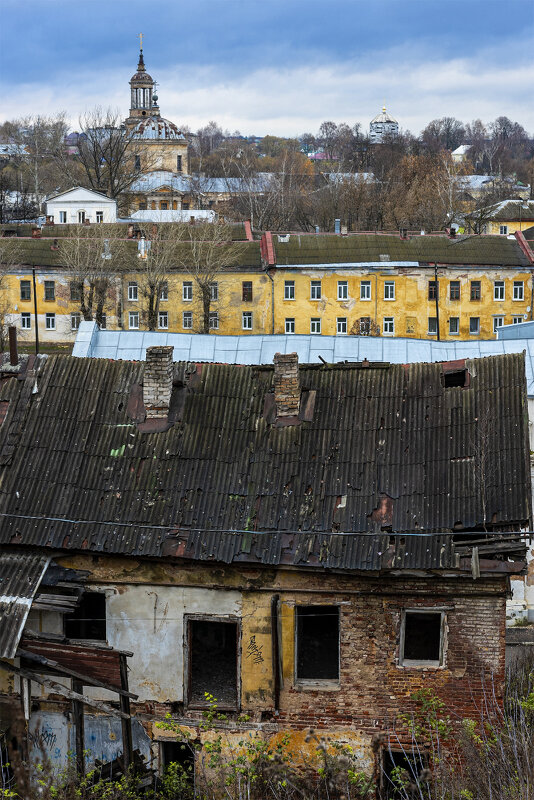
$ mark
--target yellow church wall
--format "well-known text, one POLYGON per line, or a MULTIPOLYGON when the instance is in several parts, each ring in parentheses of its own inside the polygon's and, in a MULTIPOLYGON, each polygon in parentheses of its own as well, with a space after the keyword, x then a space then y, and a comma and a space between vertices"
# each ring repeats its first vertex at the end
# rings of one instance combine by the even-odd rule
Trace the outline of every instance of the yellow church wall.
POLYGON ((188 146, 187 141, 176 139, 169 139, 160 141, 144 140, 139 140, 139 144, 136 142, 131 145, 140 148, 141 166, 144 172, 159 170, 169 171, 175 173, 177 172, 177 156, 182 156, 182 162, 180 174, 186 175, 189 173, 188 152, 188 146))

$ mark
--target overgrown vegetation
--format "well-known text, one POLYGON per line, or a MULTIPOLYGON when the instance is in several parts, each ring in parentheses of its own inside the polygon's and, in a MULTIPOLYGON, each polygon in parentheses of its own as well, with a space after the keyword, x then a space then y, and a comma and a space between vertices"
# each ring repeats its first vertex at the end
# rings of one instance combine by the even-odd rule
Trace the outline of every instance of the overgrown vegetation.
POLYGON ((472 718, 460 720, 453 717, 443 702, 428 688, 412 694, 413 710, 398 717, 387 731, 375 737, 372 744, 378 766, 373 776, 363 769, 358 755, 351 746, 309 730, 302 745, 297 746, 291 734, 286 733, 269 740, 264 733, 251 731, 250 717, 244 716, 237 720, 246 732, 236 737, 236 724, 219 711, 216 698, 206 693, 207 708, 203 713, 199 739, 192 739, 191 728, 183 728, 168 716, 158 727, 195 754, 195 775, 189 762, 170 764, 163 777, 130 774, 116 781, 103 780, 97 768, 81 779, 76 776, 73 757, 63 774, 55 774, 46 759, 38 769, 36 781, 30 789, 20 769, 18 793, 13 785, 0 790, 0 800, 40 797, 44 800, 234 800, 368 800, 377 796, 393 800, 531 800, 534 796, 534 654, 514 664, 508 671, 504 704, 499 703, 495 684, 490 678, 485 684, 485 691, 475 699, 476 713, 472 718))

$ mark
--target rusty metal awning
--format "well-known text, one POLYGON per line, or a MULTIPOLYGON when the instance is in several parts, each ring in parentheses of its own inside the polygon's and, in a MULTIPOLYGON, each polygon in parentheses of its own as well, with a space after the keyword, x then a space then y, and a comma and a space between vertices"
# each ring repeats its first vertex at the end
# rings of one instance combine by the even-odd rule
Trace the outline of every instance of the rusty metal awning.
POLYGON ((50 562, 50 556, 12 551, 2 551, 0 555, 0 657, 9 658, 14 658, 21 635, 36 592, 50 562))

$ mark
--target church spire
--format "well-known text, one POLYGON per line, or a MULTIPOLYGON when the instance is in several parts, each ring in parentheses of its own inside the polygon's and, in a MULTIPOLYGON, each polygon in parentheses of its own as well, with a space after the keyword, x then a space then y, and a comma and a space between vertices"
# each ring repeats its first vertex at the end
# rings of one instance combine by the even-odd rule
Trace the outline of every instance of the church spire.
POLYGON ((139 34, 140 43, 139 58, 136 72, 132 77, 130 81, 131 96, 130 111, 126 124, 132 126, 138 122, 139 118, 157 116, 160 114, 157 104, 157 98, 154 100, 154 82, 151 76, 147 72, 145 67, 143 51, 143 33, 139 34))
POLYGON ((140 50, 138 63, 137 70, 139 72, 146 72, 145 68, 143 52, 143 35, 141 32, 138 36, 140 40, 140 50))

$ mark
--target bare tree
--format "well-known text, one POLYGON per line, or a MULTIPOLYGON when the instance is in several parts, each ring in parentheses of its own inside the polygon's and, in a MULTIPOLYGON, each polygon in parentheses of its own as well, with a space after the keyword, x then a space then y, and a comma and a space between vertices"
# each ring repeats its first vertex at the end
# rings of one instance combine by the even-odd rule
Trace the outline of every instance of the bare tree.
POLYGON ((8 338, 8 328, 10 313, 12 309, 8 296, 8 276, 14 266, 20 263, 21 255, 21 251, 20 246, 16 239, 11 237, 0 237, 0 352, 5 351, 8 338))
POLYGON ((82 165, 86 182, 91 189, 107 194, 110 198, 116 198, 129 189, 133 182, 154 166, 149 147, 141 140, 136 138, 134 132, 126 129, 122 122, 118 111, 98 107, 84 115, 80 120, 81 135, 78 143, 80 161, 82 165))
POLYGON ((210 316, 214 307, 219 314, 224 307, 226 300, 220 278, 237 263, 239 256, 245 244, 233 241, 231 227, 223 222, 216 222, 190 226, 186 226, 183 242, 178 249, 177 267, 191 275, 192 279, 198 290, 200 310, 199 332, 210 333, 210 316))
POLYGON ((71 235, 60 239, 60 257, 70 276, 69 299, 78 304, 84 320, 94 320, 101 326, 107 305, 116 297, 116 285, 119 274, 126 264, 126 242, 118 238, 119 234, 118 226, 103 225, 93 226, 72 226, 71 235))
POLYGON ((150 224, 150 230, 146 230, 144 236, 139 242, 136 263, 132 266, 139 274, 140 286, 148 330, 152 331, 157 328, 160 302, 167 286, 169 273, 176 267, 180 259, 180 245, 186 234, 187 226, 175 223, 150 224))

